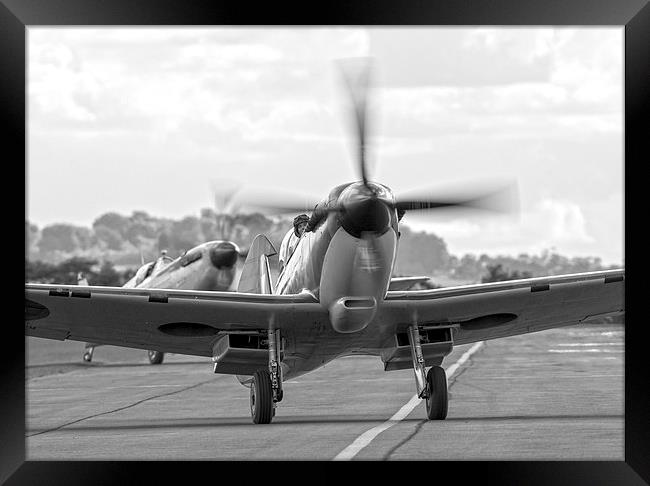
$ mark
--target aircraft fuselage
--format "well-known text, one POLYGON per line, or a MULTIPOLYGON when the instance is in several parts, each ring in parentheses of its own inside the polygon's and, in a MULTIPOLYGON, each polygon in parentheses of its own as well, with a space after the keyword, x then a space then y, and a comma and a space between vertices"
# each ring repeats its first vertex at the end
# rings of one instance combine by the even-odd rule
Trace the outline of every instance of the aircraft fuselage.
MULTIPOLYGON (((279 277, 274 294, 294 294, 309 289, 324 305, 329 306, 333 300, 342 296, 367 296, 361 291, 372 287, 372 296, 382 299, 387 290, 397 250, 398 222, 396 211, 383 204, 381 200, 393 200, 392 192, 385 186, 370 182, 380 192, 378 199, 357 210, 356 214, 328 212, 313 230, 303 234, 279 277), (356 281, 355 274, 366 272, 373 277, 368 286, 356 281)), ((338 186, 330 192, 329 197, 317 206, 324 207, 332 203, 349 201, 353 203, 368 197, 362 183, 352 183, 338 186)))
MULTIPOLYGON (((371 323, 387 292, 397 252, 398 236, 398 213, 383 202, 393 200, 392 192, 386 186, 370 183, 377 196, 371 198, 362 182, 340 185, 331 191, 328 198, 320 203, 315 211, 338 203, 346 210, 326 212, 312 230, 304 233, 278 279, 275 289, 275 294, 295 294, 306 290, 312 293, 329 312, 330 325, 311 327, 307 322, 304 329, 286 337, 285 361, 282 365, 286 376, 295 376, 314 369, 335 358, 355 353, 368 332, 376 332, 371 323)), ((382 346, 378 343, 377 354, 382 346)))
POLYGON ((226 291, 230 289, 235 273, 235 266, 238 256, 238 250, 234 244, 227 241, 216 240, 201 244, 193 248, 180 257, 166 262, 160 259, 143 265, 132 279, 125 283, 123 287, 155 288, 226 291))

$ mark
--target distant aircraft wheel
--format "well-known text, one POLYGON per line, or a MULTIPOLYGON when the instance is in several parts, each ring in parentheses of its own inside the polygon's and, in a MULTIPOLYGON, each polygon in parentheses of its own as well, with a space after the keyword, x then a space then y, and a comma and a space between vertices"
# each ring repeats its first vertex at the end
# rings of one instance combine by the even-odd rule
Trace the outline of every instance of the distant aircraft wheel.
POLYGON ((257 424, 267 424, 271 422, 274 412, 272 389, 269 370, 258 370, 253 376, 250 391, 250 406, 253 422, 257 424))
POLYGON ((447 382, 445 370, 439 366, 434 366, 427 372, 427 385, 430 391, 430 396, 426 400, 426 406, 427 416, 429 420, 445 420, 448 408, 448 401, 447 382))
POLYGON ((83 356, 83 360, 86 362, 91 362, 93 354, 94 348, 90 343, 86 343, 86 344, 83 356))
POLYGON ((161 352, 149 350, 148 353, 150 364, 159 364, 163 362, 164 354, 164 352, 161 352))

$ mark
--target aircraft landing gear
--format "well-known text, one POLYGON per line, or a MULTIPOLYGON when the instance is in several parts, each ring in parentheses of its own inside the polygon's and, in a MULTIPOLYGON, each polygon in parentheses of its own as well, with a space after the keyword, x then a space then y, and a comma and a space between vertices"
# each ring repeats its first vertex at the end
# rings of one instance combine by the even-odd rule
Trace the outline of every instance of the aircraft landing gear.
POLYGON ((276 404, 281 401, 283 397, 282 382, 282 369, 280 365, 281 355, 281 339, 279 330, 269 330, 268 335, 269 365, 268 370, 262 369, 255 372, 252 379, 250 390, 250 406, 252 419, 255 424, 269 424, 275 415, 276 404))
POLYGON ((427 373, 427 387, 429 390, 429 395, 426 399, 426 409, 428 420, 445 420, 448 408, 448 397, 447 380, 445 370, 439 366, 432 366, 427 373))
POLYGON ((150 364, 154 365, 155 364, 161 364, 163 361, 164 356, 164 352, 149 350, 148 352, 148 356, 150 364))
POLYGON ((426 406, 427 418, 430 420, 445 420, 448 408, 448 401, 447 382, 445 370, 439 366, 433 366, 425 374, 425 363, 421 348, 419 331, 415 325, 409 327, 408 332, 416 381, 416 385, 418 397, 426 399, 426 406))
POLYGON ((86 362, 91 362, 92 360, 93 353, 94 349, 94 347, 92 344, 86 343, 84 350, 83 359, 86 362))
POLYGON ((250 406, 252 419, 255 424, 266 424, 270 423, 274 414, 275 404, 273 400, 273 394, 269 370, 258 370, 253 376, 250 391, 250 406))

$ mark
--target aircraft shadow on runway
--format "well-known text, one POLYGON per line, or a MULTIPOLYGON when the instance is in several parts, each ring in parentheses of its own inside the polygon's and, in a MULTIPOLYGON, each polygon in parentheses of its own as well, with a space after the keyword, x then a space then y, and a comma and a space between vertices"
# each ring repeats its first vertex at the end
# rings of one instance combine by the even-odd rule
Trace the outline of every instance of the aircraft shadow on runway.
MULTIPOLYGON (((190 419, 148 420, 135 422, 131 420, 114 422, 109 425, 84 425, 66 426, 55 431, 76 433, 80 431, 104 431, 150 429, 210 427, 226 427, 237 426, 254 427, 248 416, 238 417, 204 418, 190 419)), ((437 424, 443 427, 445 423, 464 422, 504 421, 519 420, 583 420, 623 419, 625 415, 619 414, 605 414, 603 415, 522 415, 455 417, 449 417, 444 421, 430 421, 432 426, 437 424)), ((296 424, 307 425, 350 423, 370 423, 381 424, 388 419, 384 416, 350 416, 311 416, 287 417, 276 416, 271 426, 296 425, 296 424)), ((400 422, 409 423, 428 422, 418 416, 404 419, 400 422)), ((32 435, 47 432, 47 429, 31 429, 26 431, 32 435)))
MULTIPOLYGON (((26 368, 33 369, 38 369, 50 367, 68 367, 77 369, 86 368, 91 368, 95 367, 100 368, 150 367, 153 367, 149 362, 136 363, 128 363, 124 362, 120 363, 107 363, 100 361, 94 361, 89 363, 79 362, 61 362, 32 365, 26 364, 26 368)), ((162 365, 166 368, 172 366, 183 365, 212 364, 209 359, 206 361, 183 361, 166 363, 162 365)))

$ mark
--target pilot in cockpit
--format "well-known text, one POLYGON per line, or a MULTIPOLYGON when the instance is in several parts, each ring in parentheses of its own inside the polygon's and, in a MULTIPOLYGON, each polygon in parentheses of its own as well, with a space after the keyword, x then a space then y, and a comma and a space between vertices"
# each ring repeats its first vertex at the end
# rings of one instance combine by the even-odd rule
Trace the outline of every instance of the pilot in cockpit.
POLYGON ((282 241, 279 252, 279 266, 281 272, 295 249, 298 242, 305 230, 309 221, 309 217, 305 214, 300 214, 294 218, 293 227, 287 232, 282 241))
POLYGON ((156 261, 152 270, 147 273, 152 274, 156 273, 163 268, 173 261, 173 259, 167 255, 167 250, 162 250, 160 256, 156 261))

